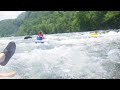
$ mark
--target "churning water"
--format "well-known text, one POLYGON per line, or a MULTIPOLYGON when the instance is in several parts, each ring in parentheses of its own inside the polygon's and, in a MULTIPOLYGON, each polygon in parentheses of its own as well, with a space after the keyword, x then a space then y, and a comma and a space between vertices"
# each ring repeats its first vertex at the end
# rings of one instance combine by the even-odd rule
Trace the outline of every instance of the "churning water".
POLYGON ((45 43, 35 43, 36 36, 31 36, 34 38, 30 39, 24 39, 24 37, 8 37, 0 38, 0 51, 2 51, 10 41, 15 41, 17 46, 15 54, 13 56, 9 62, 6 66, 0 66, 0 72, 16 71, 17 72, 16 76, 12 77, 12 79, 120 79, 120 32, 111 31, 104 33, 106 32, 100 32, 99 30, 100 35, 97 38, 88 36, 89 32, 73 33, 55 34, 51 34, 45 35, 46 39, 45 38, 45 43))

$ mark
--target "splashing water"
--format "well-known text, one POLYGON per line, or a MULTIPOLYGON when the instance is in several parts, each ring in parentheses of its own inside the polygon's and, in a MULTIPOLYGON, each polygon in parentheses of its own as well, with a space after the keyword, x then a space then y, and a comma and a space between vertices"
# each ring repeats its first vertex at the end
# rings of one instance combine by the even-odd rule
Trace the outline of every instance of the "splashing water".
POLYGON ((106 33, 101 33, 99 37, 90 37, 88 33, 89 32, 75 33, 54 34, 50 34, 46 35, 45 43, 35 43, 36 36, 33 36, 33 38, 24 40, 24 37, 8 37, 0 38, 0 50, 2 51, 10 41, 15 41, 16 43, 17 49, 16 47, 16 52, 9 62, 6 66, 0 66, 0 72, 4 72, 11 71, 13 70, 17 72, 16 76, 11 78, 16 79, 93 79, 117 78, 120 78, 120 45, 120 35, 119 31, 118 33, 111 31, 106 33))

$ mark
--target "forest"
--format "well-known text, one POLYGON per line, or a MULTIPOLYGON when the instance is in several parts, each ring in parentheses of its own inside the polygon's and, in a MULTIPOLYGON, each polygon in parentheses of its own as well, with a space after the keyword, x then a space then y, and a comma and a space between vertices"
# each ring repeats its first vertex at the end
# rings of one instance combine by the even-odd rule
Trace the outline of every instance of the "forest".
POLYGON ((27 11, 22 13, 15 19, 9 19, 0 21, 0 35, 1 37, 14 36, 32 35, 36 35, 37 34, 41 31, 42 31, 46 34, 64 33, 77 32, 91 31, 98 30, 118 29, 120 29, 120 24, 119 26, 120 20, 120 11, 27 11))

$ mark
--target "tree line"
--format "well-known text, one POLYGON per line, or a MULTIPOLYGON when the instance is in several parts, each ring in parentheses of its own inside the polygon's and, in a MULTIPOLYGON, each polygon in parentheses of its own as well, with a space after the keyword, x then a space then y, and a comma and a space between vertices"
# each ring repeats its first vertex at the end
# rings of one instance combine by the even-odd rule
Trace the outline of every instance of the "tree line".
POLYGON ((13 36, 30 35, 35 35, 42 31, 47 34, 60 33, 78 32, 88 31, 99 30, 115 29, 119 29, 120 27, 119 22, 120 24, 120 11, 26 11, 19 15, 16 19, 12 19, 4 20, 0 21, 0 36, 13 36))

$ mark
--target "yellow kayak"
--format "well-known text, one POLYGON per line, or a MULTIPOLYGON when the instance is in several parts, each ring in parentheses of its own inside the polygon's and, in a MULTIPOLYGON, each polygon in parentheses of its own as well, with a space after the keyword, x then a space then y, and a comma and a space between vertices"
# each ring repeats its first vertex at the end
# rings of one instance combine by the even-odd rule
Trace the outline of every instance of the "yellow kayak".
POLYGON ((98 35, 97 33, 90 33, 90 36, 95 37, 99 36, 98 35))

